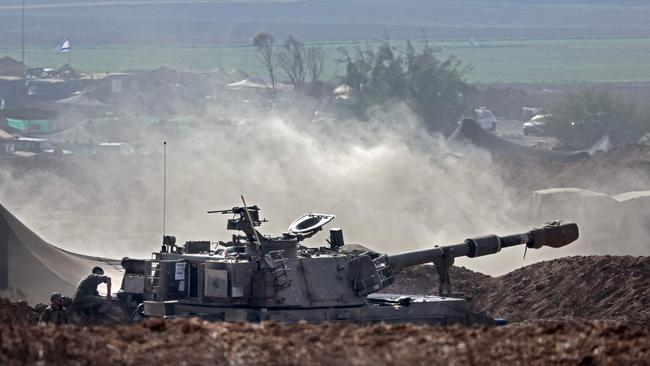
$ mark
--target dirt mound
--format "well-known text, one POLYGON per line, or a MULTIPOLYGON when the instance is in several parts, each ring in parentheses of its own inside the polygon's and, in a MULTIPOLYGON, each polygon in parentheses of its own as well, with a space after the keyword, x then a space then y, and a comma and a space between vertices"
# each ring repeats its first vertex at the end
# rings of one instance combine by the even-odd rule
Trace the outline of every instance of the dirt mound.
POLYGON ((650 177, 650 146, 636 144, 618 147, 607 152, 598 152, 587 159, 571 162, 536 161, 517 158, 507 159, 501 158, 495 160, 505 183, 516 191, 519 199, 529 199, 532 191, 556 187, 576 187, 614 194, 628 191, 647 190, 650 177))
POLYGON ((264 323, 260 324, 230 323, 210 323, 194 319, 173 321, 151 320, 137 325, 86 328, 70 326, 62 327, 0 327, 0 364, 133 365, 153 364, 160 365, 232 365, 255 364, 278 365, 330 365, 351 364, 355 365, 454 364, 529 364, 533 365, 556 364, 643 364, 650 358, 650 333, 647 329, 606 322, 541 322, 495 328, 474 328, 419 326, 405 324, 365 326, 347 323, 303 324, 264 323))
POLYGON ((474 299, 474 306, 516 321, 563 317, 579 317, 593 319, 615 319, 650 324, 650 257, 612 256, 577 256, 536 263, 517 270, 496 279, 496 287, 485 296, 474 299))
POLYGON ((0 298, 0 326, 5 325, 22 325, 35 324, 38 320, 38 313, 25 302, 12 303, 8 299, 0 298))
POLYGON ((650 162, 650 145, 634 144, 627 145, 616 147, 606 152, 597 152, 593 155, 592 160, 599 160, 610 163, 619 163, 637 162, 635 163, 644 162, 650 162))
MULTIPOLYGON (((453 291, 459 296, 468 298, 475 309, 516 322, 537 319, 576 317, 591 319, 614 319, 633 323, 650 324, 650 257, 612 256, 575 256, 537 263, 524 267, 502 276, 494 278, 462 268, 452 268, 451 276, 453 291)), ((421 266, 396 274, 397 281, 386 292, 418 294, 437 294, 437 274, 432 266, 421 266)))

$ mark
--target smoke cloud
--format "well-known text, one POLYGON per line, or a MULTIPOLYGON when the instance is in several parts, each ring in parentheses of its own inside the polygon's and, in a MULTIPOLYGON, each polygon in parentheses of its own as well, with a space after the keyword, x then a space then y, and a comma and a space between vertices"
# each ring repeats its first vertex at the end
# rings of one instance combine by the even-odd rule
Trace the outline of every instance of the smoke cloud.
MULTIPOLYGON (((241 112, 240 118, 219 118, 219 105, 215 104, 187 130, 171 134, 161 130, 139 131, 131 138, 139 141, 142 153, 138 155, 41 157, 13 159, 0 171, 0 201, 46 240, 67 250, 110 257, 147 257, 160 246, 162 232, 163 188, 162 141, 167 140, 167 203, 166 232, 177 237, 181 243, 187 240, 225 240, 233 233, 225 231, 226 217, 206 214, 207 210, 232 208, 241 205, 240 195, 244 195, 248 204, 256 204, 262 208, 261 216, 270 219, 259 230, 265 234, 278 235, 285 231, 292 220, 307 212, 331 213, 338 216, 330 227, 342 227, 346 243, 358 243, 378 251, 392 253, 460 242, 468 237, 489 233, 502 234, 521 232, 544 222, 532 222, 529 214, 529 201, 516 200, 517 192, 503 181, 500 167, 483 151, 468 150, 460 157, 448 149, 442 137, 427 133, 407 107, 400 105, 378 108, 372 112, 369 121, 313 121, 313 115, 296 108, 281 113, 241 112)), ((498 255, 456 262, 482 272, 501 274, 534 261, 563 255, 563 250, 543 249, 522 261, 523 248, 506 250, 498 255)), ((327 230, 305 242, 311 246, 326 245, 327 230)))

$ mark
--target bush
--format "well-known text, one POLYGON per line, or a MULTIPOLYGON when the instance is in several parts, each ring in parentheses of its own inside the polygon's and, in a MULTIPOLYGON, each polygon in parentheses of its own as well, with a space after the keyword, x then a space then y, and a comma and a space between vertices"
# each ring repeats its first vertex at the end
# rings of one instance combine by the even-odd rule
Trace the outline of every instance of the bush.
POLYGON ((612 132, 626 140, 637 140, 645 133, 649 131, 650 124, 646 113, 641 113, 635 105, 624 102, 621 98, 609 92, 596 90, 589 90, 579 93, 569 93, 563 101, 551 109, 552 116, 549 120, 547 128, 549 135, 556 137, 563 146, 577 149, 590 147, 607 132, 612 132))
POLYGON ((351 99, 347 104, 359 118, 364 118, 369 107, 385 103, 393 100, 403 102, 410 106, 428 128, 434 131, 449 132, 455 127, 458 120, 465 109, 465 96, 472 88, 463 80, 463 76, 468 69, 457 59, 451 56, 443 60, 438 58, 439 50, 435 49, 425 42, 421 50, 417 50, 409 40, 404 51, 400 55, 387 39, 375 48, 356 46, 351 54, 346 48, 340 48, 341 56, 339 62, 345 65, 345 75, 341 81, 349 86, 351 99))

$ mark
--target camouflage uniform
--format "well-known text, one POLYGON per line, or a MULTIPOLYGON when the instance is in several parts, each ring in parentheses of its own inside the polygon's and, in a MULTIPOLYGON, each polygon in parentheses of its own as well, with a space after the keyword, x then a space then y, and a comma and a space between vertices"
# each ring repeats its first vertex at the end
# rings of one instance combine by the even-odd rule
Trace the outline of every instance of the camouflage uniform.
POLYGON ((68 324, 68 320, 65 308, 61 307, 57 307, 50 305, 41 313, 38 324, 42 324, 51 323, 57 325, 68 324))
POLYGON ((97 286, 102 283, 107 283, 109 279, 107 276, 95 274, 90 274, 78 283, 76 292, 72 300, 72 305, 75 310, 91 310, 99 314, 105 314, 108 310, 111 302, 104 297, 100 296, 97 290, 97 286))

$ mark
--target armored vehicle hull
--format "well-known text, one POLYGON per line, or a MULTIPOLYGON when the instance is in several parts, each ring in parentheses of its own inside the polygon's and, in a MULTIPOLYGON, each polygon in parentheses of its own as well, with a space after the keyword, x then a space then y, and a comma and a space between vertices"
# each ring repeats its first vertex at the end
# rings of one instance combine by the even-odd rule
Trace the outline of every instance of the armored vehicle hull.
POLYGON ((467 302, 452 295, 449 271, 455 257, 466 256, 470 258, 498 253, 502 248, 519 245, 538 250, 542 246, 561 247, 575 240, 579 236, 576 224, 551 223, 525 233, 506 236, 489 235, 468 239, 462 243, 410 252, 387 255, 378 253, 356 244, 345 245, 341 228, 330 230, 329 246, 303 246, 300 242, 312 236, 335 216, 324 214, 307 214, 292 223, 288 232, 276 237, 262 235, 256 228, 266 220, 260 220, 257 206, 245 206, 214 212, 234 214, 227 224, 227 229, 241 231, 245 235, 234 235, 229 242, 186 242, 184 246, 176 245, 175 238, 164 236, 162 249, 149 260, 133 260, 126 258, 121 262, 125 270, 120 297, 124 303, 137 308, 134 314, 139 317, 199 317, 221 321, 248 321, 255 322, 271 320, 287 322, 307 321, 312 322, 338 321, 369 322, 412 322, 437 324, 496 325, 499 321, 471 310, 467 302), (439 278, 439 296, 417 296, 382 294, 376 293, 394 283, 394 272, 400 269, 433 262, 439 278))
POLYGON ((177 301, 168 301, 160 302, 148 301, 144 303, 144 315, 151 317, 162 317, 166 318, 185 317, 200 317, 214 321, 247 322, 274 321, 289 322, 307 321, 315 323, 340 321, 365 323, 386 322, 410 322, 426 324, 443 325, 457 324, 464 325, 496 325, 500 320, 472 311, 465 300, 456 298, 435 296, 422 296, 387 294, 372 294, 367 297, 367 303, 358 306, 342 307, 310 308, 240 308, 190 304, 177 301))

